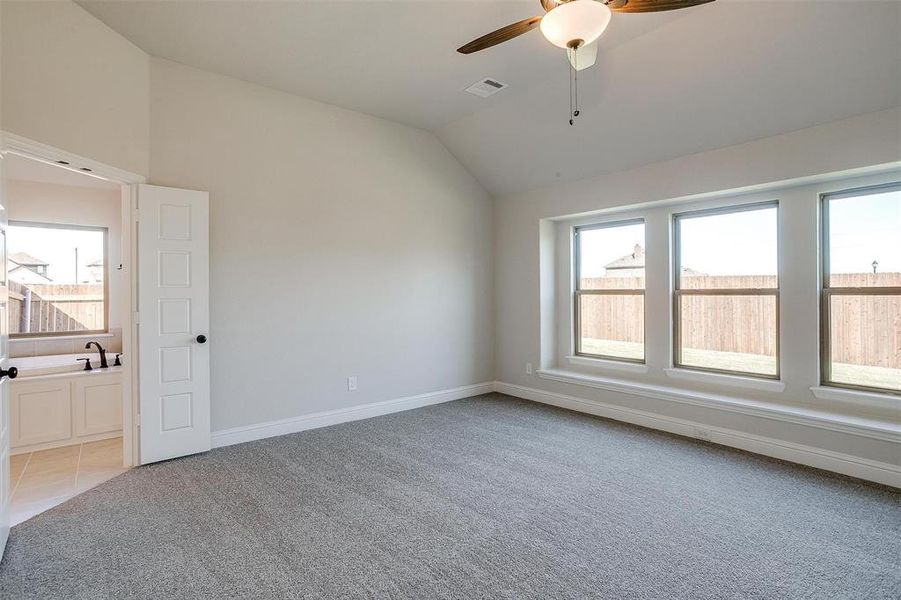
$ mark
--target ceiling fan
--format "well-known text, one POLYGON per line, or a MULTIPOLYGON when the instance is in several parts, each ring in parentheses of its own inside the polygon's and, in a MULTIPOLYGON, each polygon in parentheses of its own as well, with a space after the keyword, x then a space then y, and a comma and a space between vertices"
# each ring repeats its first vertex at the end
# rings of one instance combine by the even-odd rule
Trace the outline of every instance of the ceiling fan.
POLYGON ((546 39, 554 45, 566 50, 572 68, 570 125, 579 114, 578 103, 578 72, 595 64, 597 52, 597 41, 607 28, 613 12, 628 13, 658 12, 686 8, 711 2, 715 0, 538 0, 547 14, 526 19, 499 29, 478 38, 457 49, 460 54, 471 54, 507 41, 538 27, 546 39), (575 90, 575 105, 572 97, 575 90))

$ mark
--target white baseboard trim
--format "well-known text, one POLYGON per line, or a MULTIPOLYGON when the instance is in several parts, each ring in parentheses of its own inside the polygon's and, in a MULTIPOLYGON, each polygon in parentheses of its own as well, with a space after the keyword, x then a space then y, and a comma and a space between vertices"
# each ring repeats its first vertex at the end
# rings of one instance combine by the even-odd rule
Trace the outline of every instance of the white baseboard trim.
POLYGON ((725 428, 715 427, 696 422, 583 398, 495 381, 495 391, 520 398, 626 422, 689 437, 701 439, 759 454, 892 486, 901 488, 901 466, 862 458, 850 455, 725 428))
POLYGON ((422 407, 470 397, 494 391, 494 382, 486 382, 385 401, 314 413, 291 418, 216 431, 211 433, 211 443, 213 448, 226 446, 318 428, 422 407))

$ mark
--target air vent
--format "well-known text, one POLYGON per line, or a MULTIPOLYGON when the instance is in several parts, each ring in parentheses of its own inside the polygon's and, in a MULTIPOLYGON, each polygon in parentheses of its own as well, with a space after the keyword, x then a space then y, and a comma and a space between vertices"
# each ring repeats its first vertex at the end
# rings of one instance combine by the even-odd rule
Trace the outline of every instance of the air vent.
POLYGON ((493 78, 484 78, 465 89, 465 91, 474 95, 484 98, 488 97, 509 86, 493 78))

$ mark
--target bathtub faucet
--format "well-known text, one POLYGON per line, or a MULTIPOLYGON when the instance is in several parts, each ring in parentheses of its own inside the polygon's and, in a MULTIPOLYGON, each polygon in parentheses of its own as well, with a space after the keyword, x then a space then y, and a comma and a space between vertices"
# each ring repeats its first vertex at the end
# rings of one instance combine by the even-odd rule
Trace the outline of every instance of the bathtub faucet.
POLYGON ((92 345, 96 345, 100 358, 100 368, 108 368, 109 364, 108 366, 106 355, 106 351, 99 343, 95 341, 91 341, 85 345, 85 349, 90 349, 92 345))

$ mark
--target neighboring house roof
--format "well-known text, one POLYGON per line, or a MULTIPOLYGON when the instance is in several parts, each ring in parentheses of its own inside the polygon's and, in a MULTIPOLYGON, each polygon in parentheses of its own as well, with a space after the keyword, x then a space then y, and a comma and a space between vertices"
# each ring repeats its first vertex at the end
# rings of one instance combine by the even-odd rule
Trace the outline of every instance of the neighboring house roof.
POLYGON ((33 270, 31 267, 17 264, 8 259, 7 264, 8 276, 11 281, 24 284, 43 284, 52 283, 51 279, 33 270))
POLYGON ((103 259, 98 259, 88 264, 87 267, 103 267, 104 263, 103 259))
POLYGON ((645 251, 642 245, 636 244, 632 254, 627 255, 613 261, 604 266, 607 270, 615 269, 625 269, 644 268, 645 264, 645 251))
MULTIPOLYGON (((627 255, 617 259, 604 266, 606 270, 645 269, 645 250, 641 245, 636 244, 632 254, 627 255)), ((688 275, 702 275, 704 274, 689 267, 682 267, 681 272, 688 275)))
POLYGON ((16 252, 10 254, 8 257, 9 260, 19 265, 31 267, 36 266, 48 266, 49 263, 24 252, 16 252))

